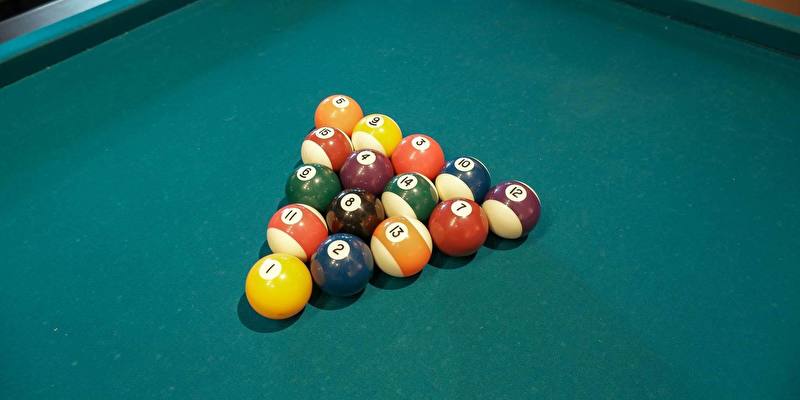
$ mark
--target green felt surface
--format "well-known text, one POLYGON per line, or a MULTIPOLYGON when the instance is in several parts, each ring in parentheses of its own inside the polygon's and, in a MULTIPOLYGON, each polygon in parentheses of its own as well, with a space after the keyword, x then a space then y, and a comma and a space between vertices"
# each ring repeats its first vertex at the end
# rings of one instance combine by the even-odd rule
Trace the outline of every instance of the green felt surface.
POLYGON ((0 249, 4 255, 0 283, 0 398, 466 398, 661 398, 790 399, 799 397, 800 319, 800 192, 798 142, 800 123, 800 65, 797 60, 611 1, 423 3, 200 1, 0 90, 0 249), (418 278, 405 281, 378 277, 357 300, 348 304, 317 296, 298 319, 278 325, 255 318, 242 301, 245 273, 263 251, 266 220, 281 201, 285 178, 299 158, 300 142, 320 98, 339 91, 355 96, 367 112, 385 112, 396 119, 405 132, 422 131, 437 137, 449 157, 467 153, 484 160, 496 179, 519 178, 536 187, 544 203, 542 221, 524 242, 492 241, 470 260, 435 258, 418 278))

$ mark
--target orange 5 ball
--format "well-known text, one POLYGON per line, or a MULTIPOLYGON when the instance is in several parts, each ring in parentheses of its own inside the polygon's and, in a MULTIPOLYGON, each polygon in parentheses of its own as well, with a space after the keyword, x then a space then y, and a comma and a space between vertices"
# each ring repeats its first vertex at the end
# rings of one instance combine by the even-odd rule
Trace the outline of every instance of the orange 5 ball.
POLYGON ((326 126, 336 128, 346 133, 349 137, 352 133, 353 128, 364 115, 360 105, 352 98, 346 95, 336 94, 327 97, 320 102, 315 112, 315 127, 320 128, 326 126))

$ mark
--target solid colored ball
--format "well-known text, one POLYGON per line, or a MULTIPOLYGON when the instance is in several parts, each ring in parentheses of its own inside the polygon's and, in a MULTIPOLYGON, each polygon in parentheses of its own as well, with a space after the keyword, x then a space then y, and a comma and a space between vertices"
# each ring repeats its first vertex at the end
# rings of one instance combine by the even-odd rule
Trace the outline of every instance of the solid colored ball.
POLYGON ((364 116, 360 106, 352 97, 337 94, 327 97, 320 102, 315 112, 315 127, 319 128, 327 126, 339 129, 349 136, 357 122, 364 116))
POLYGON ((419 173, 431 180, 435 179, 444 166, 445 162, 445 157, 442 149, 438 143, 431 137, 423 134, 412 134, 401 141, 392 154, 391 159, 394 169, 397 174, 413 172, 419 173))
POLYGON ((310 270, 314 281, 324 292, 334 296, 351 296, 363 290, 371 278, 373 270, 373 257, 370 249, 364 241, 354 235, 343 233, 337 233, 323 241, 311 259, 310 270))
POLYGON ((301 157, 303 162, 307 164, 314 163, 320 164, 338 172, 349 155, 353 153, 353 146, 348 136, 340 129, 328 127, 322 127, 313 130, 306 136, 301 147, 301 157))
POLYGON ((423 224, 417 220, 404 217, 393 217, 385 220, 376 228, 371 240, 371 247, 375 261, 380 269, 391 276, 400 277, 407 277, 419 273, 425 266, 430 259, 432 250, 431 235, 423 224))
POLYGON ((421 174, 417 173, 406 173, 392 178, 387 184, 381 197, 387 216, 391 217, 400 216, 404 216, 422 221, 426 221, 439 200, 435 186, 428 178, 421 174))
POLYGON ((284 206, 275 213, 269 221, 267 231, 267 240, 270 248, 273 252, 290 254, 304 262, 308 260, 319 245, 328 235, 328 229, 323 217, 317 210, 303 204, 295 203, 284 206))
POLYGON ((359 237, 363 240, 369 240, 376 226, 385 219, 385 212, 381 201, 371 193, 361 189, 346 189, 335 196, 330 203, 328 211, 326 215, 326 221, 331 233, 349 233, 359 237))
POLYGON ((452 256, 465 256, 475 253, 487 239, 489 228, 488 218, 480 206, 475 201, 464 199, 455 199, 441 202, 431 214, 428 224, 432 238, 437 248, 445 254, 452 256))
POLYGON ((435 184, 441 200, 448 200, 458 198, 464 198, 475 201, 481 201, 491 185, 491 179, 489 171, 482 162, 475 158, 471 157, 461 157, 448 161, 435 180, 435 184))
POLYGON ((319 164, 303 164, 294 170, 287 180, 285 187, 285 192, 288 202, 293 203, 301 203, 312 207, 321 212, 325 211, 331 200, 341 189, 339 180, 335 172, 329 168, 319 164))
POLYGON ((379 114, 371 114, 362 118, 355 126, 351 137, 355 150, 368 149, 375 150, 389 157, 402 139, 402 133, 397 123, 391 118, 385 115, 379 114))
POLYGON ((386 184, 394 175, 392 165, 388 158, 382 154, 372 150, 360 150, 350 155, 344 163, 340 171, 340 177, 343 188, 348 189, 353 188, 366 190, 377 196, 381 194, 386 184))
POLYGON ((302 261, 291 255, 280 253, 275 253, 262 258, 253 265, 246 278, 245 287, 246 298, 254 311, 267 318, 279 320, 289 318, 303 310, 310 297, 312 289, 312 281, 310 273, 302 261))
POLYGON ((491 231, 502 238, 515 239, 523 236, 530 232, 536 225, 539 219, 541 211, 541 204, 538 194, 528 185, 518 180, 509 180, 501 183, 491 188, 485 197, 482 207, 488 218, 491 231))

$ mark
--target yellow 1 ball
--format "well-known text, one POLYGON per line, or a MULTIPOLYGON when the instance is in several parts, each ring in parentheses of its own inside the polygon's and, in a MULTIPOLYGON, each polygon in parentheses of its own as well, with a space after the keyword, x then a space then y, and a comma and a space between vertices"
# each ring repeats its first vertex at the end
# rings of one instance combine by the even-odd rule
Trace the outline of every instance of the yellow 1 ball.
POLYGON ((310 297, 312 289, 312 280, 308 269, 297 257, 282 253, 276 253, 264 257, 257 261, 250 270, 247 276, 245 286, 245 294, 252 308, 259 314, 267 318, 278 320, 291 317, 303 310, 310 297))
POLYGON ((351 139, 355 150, 369 149, 377 151, 389 157, 402 139, 402 133, 400 127, 393 119, 388 116, 380 114, 371 114, 362 118, 354 127, 351 139))

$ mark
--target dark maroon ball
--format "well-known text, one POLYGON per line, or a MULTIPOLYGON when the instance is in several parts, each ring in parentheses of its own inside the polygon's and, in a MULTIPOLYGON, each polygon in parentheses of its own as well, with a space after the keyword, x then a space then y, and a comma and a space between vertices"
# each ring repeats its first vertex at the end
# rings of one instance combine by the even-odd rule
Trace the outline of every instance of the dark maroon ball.
POLYGON ((372 234, 378 224, 386 218, 382 203, 376 196, 362 189, 345 189, 332 199, 325 217, 331 233, 347 233, 355 235, 367 242, 371 239, 372 234))
POLYGON ((350 155, 345 161, 340 171, 340 179, 344 189, 363 189, 377 196, 381 194, 385 186, 394 175, 394 171, 390 160, 382 154, 372 150, 365 149, 356 152, 350 155))

